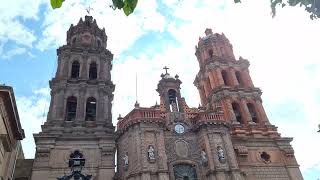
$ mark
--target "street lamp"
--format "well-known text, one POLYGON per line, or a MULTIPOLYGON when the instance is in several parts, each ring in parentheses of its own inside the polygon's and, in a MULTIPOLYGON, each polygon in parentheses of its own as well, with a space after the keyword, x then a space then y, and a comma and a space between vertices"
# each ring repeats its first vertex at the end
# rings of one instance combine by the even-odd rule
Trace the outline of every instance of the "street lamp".
POLYGON ((93 175, 84 175, 81 173, 83 166, 84 168, 85 163, 85 159, 83 158, 83 154, 78 151, 80 150, 75 150, 71 155, 70 153, 69 166, 70 170, 71 168, 71 173, 70 175, 66 175, 62 177, 56 179, 61 180, 70 180, 73 176, 74 180, 90 180, 92 176, 93 175))

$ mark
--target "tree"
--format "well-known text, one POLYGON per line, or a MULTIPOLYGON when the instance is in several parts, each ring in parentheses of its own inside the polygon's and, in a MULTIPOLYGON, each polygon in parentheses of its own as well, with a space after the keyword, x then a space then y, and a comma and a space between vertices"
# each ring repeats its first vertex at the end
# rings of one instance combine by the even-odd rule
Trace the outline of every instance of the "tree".
MULTIPOLYGON (((287 6, 292 6, 292 7, 300 5, 299 6, 301 7, 302 5, 305 9, 310 15, 310 19, 315 19, 320 17, 320 0, 270 0, 271 4, 272 16, 274 17, 276 14, 276 10, 279 6, 283 8, 287 6)), ((134 10, 136 7, 138 0, 112 0, 112 4, 110 7, 116 10, 116 9, 123 10, 126 16, 130 15, 134 10)), ((51 5, 53 9, 60 8, 65 0, 49 0, 51 1, 51 5)), ((241 3, 241 0, 234 0, 235 3, 241 3)))

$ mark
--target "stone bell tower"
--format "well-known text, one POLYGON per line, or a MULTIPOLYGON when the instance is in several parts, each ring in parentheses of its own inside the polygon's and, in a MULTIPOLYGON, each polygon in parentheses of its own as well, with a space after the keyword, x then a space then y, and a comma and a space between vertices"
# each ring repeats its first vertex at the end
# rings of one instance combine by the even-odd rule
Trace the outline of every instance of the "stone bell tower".
POLYGON ((102 180, 111 180, 114 174, 114 155, 115 151, 114 128, 112 124, 111 110, 113 97, 113 93, 115 86, 111 80, 110 72, 112 68, 112 63, 113 55, 107 48, 107 37, 104 29, 100 29, 94 19, 90 16, 86 16, 83 21, 82 17, 76 26, 71 25, 67 33, 67 44, 62 46, 57 50, 58 60, 58 67, 54 78, 50 81, 51 95, 51 100, 47 120, 42 127, 42 132, 34 135, 36 146, 36 150, 35 159, 32 172, 32 180, 55 179, 69 173, 70 171, 67 163, 71 153, 76 151, 81 153, 86 161, 83 173, 92 175, 93 179, 102 180))
POLYGON ((194 84, 198 88, 202 105, 207 112, 218 107, 222 109, 224 121, 230 125, 230 131, 231 139, 240 170, 244 177, 249 180, 258 179, 282 179, 299 180, 303 179, 294 155, 294 151, 290 144, 292 138, 281 137, 277 131, 277 127, 270 123, 263 107, 261 97, 262 93, 260 89, 254 86, 249 74, 249 61, 241 57, 237 60, 234 56, 231 44, 224 34, 213 33, 211 29, 206 29, 204 37, 199 38, 198 46, 196 46, 196 56, 199 63, 200 69, 195 79, 194 84))

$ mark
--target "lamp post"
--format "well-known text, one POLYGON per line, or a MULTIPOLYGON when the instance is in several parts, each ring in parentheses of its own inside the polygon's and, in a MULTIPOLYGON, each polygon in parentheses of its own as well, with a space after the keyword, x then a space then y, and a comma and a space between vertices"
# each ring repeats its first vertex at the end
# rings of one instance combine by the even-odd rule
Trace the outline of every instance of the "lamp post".
POLYGON ((90 180, 92 176, 93 175, 84 175, 81 173, 82 169, 83 168, 85 164, 85 160, 83 157, 82 153, 81 153, 77 150, 75 150, 71 155, 70 153, 69 166, 70 170, 71 168, 71 173, 70 175, 66 175, 62 177, 56 179, 61 180, 71 180, 72 177, 75 180, 90 180))

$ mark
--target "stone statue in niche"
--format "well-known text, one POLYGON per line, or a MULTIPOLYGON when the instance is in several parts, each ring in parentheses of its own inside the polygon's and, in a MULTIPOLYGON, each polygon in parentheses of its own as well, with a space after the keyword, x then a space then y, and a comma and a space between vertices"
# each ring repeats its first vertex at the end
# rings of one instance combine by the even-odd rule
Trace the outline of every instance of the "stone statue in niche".
POLYGON ((225 163, 226 160, 225 159, 224 151, 221 146, 218 146, 217 149, 217 153, 220 163, 225 163))
POLYGON ((126 153, 122 159, 124 160, 124 167, 126 171, 128 169, 129 161, 128 154, 126 153))
POLYGON ((151 144, 148 148, 148 157, 149 161, 155 161, 156 157, 155 159, 155 150, 153 146, 151 144))
POLYGON ((207 154, 203 149, 201 152, 201 161, 204 166, 206 166, 208 161, 207 154))

